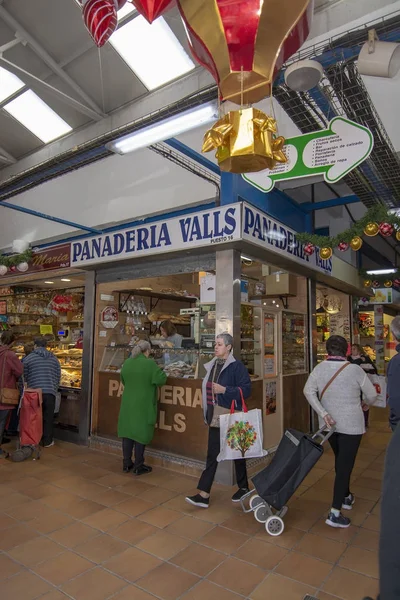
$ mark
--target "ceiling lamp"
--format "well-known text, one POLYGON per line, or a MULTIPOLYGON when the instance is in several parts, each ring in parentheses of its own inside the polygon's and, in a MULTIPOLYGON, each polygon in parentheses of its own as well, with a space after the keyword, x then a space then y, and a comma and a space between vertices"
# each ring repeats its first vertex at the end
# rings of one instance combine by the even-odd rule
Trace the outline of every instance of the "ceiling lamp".
POLYGON ((308 59, 295 62, 288 67, 285 72, 285 84, 292 90, 298 92, 305 92, 317 86, 323 77, 323 67, 317 61, 308 59))
POLYGON ((376 31, 373 29, 368 32, 368 40, 363 46, 360 52, 358 60, 358 70, 361 75, 373 76, 378 77, 393 78, 400 71, 400 44, 390 42, 380 41, 377 36, 376 31))

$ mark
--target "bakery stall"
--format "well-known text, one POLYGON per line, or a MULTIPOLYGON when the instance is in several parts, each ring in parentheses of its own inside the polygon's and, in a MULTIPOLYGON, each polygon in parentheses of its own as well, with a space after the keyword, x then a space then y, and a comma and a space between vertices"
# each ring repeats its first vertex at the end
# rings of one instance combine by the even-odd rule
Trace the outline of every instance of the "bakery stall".
POLYGON ((317 284, 316 295, 316 313, 317 335, 317 363, 321 362, 327 358, 326 345, 327 339, 332 335, 339 335, 345 338, 349 344, 352 342, 352 313, 351 296, 337 290, 317 284))
POLYGON ((13 330, 17 338, 13 348, 20 359, 32 351, 35 338, 43 335, 47 340, 49 350, 55 354, 61 364, 61 379, 55 414, 55 437, 60 436, 66 439, 72 439, 68 434, 77 434, 79 430, 81 398, 84 325, 85 283, 85 275, 72 275, 61 277, 49 277, 45 280, 34 280, 2 287, 0 291, 0 330, 13 330))

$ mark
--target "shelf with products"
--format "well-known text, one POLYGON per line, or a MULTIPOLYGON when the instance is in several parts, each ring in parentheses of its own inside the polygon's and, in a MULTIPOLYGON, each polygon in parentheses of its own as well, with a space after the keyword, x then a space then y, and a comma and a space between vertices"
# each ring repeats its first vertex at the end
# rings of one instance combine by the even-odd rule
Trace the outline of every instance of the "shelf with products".
POLYGON ((307 371, 307 361, 306 344, 307 340, 306 329, 306 315, 298 313, 284 312, 282 315, 282 365, 283 375, 289 375, 303 373, 307 371))

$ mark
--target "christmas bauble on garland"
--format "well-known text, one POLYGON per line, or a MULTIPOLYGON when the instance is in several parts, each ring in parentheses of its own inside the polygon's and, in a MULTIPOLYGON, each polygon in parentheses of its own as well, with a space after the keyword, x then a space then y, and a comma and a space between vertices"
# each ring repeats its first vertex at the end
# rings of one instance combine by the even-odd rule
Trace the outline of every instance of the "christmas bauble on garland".
POLYGON ((379 232, 379 227, 377 223, 373 222, 367 224, 364 230, 365 235, 372 237, 372 236, 376 236, 379 232))
POLYGON ((306 243, 304 246, 304 253, 308 256, 309 256, 313 255, 315 251, 315 247, 314 245, 310 243, 306 243))
POLYGON ((361 238, 362 237, 356 236, 352 238, 352 239, 350 242, 350 248, 351 246, 352 250, 357 251, 362 247, 363 242, 361 238))
POLYGON ((364 281, 364 286, 367 287, 371 287, 372 285, 372 281, 369 279, 368 279, 364 281))
POLYGON ((390 223, 384 222, 379 225, 379 230, 380 234, 384 237, 389 237, 393 234, 394 228, 390 223))
POLYGON ((328 247, 322 247, 319 252, 320 258, 324 260, 328 260, 332 255, 332 248, 328 247))
POLYGON ((391 280, 386 280, 384 283, 384 287, 389 288, 391 288, 393 284, 393 281, 391 280))
POLYGON ((395 236, 397 241, 400 241, 400 229, 396 231, 396 235, 395 236))
POLYGON ((372 285, 373 285, 374 288, 379 288, 380 286, 380 284, 378 280, 374 280, 372 285))
POLYGON ((349 248, 349 244, 347 242, 341 241, 338 245, 338 249, 339 251, 344 252, 348 250, 349 248))

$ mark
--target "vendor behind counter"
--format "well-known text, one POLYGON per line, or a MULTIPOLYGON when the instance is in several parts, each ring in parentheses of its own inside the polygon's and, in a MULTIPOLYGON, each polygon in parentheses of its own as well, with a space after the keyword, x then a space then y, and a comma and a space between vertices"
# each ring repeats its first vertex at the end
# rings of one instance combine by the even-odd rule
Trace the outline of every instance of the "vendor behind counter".
POLYGON ((177 333, 175 325, 169 320, 164 320, 160 325, 160 332, 162 337, 167 341, 171 343, 173 348, 182 348, 182 342, 183 336, 177 333))

